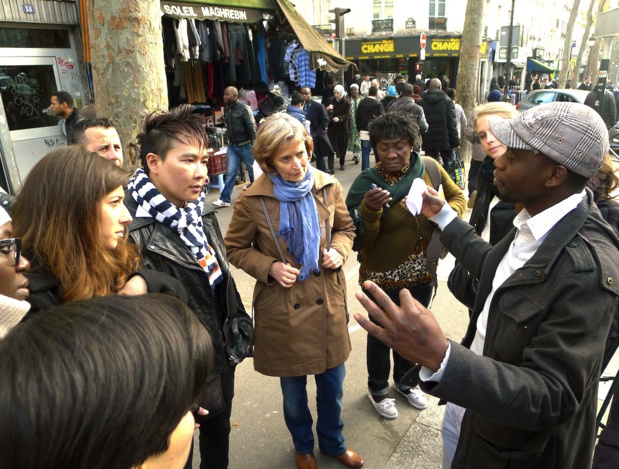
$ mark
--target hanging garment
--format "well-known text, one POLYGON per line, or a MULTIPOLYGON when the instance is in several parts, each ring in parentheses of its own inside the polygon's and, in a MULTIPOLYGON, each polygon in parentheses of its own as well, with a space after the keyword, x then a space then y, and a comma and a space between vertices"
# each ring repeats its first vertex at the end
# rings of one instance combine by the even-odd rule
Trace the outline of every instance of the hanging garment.
POLYGON ((257 61, 259 65, 261 81, 266 84, 270 83, 269 82, 267 72, 267 60, 266 47, 264 25, 260 21, 258 34, 256 35, 257 49, 256 47, 257 55, 257 61))
POLYGON ((198 60, 199 58, 199 48, 201 43, 195 23, 195 19, 187 20, 188 26, 188 35, 190 55, 191 59, 198 60))
POLYGON ((177 52, 180 56, 182 62, 186 62, 190 59, 189 48, 189 41, 187 31, 187 19, 180 19, 177 26, 175 26, 175 33, 177 41, 177 52))
POLYGON ((300 49, 296 54, 296 63, 299 75, 299 79, 298 84, 301 87, 308 87, 312 89, 315 87, 316 81, 316 72, 310 69, 310 56, 309 52, 304 49, 300 49))

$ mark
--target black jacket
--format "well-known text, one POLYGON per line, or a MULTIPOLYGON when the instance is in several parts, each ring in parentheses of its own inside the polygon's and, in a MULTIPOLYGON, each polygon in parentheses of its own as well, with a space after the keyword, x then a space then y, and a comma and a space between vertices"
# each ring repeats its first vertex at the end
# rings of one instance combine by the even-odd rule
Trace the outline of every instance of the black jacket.
POLYGON ((453 101, 442 91, 438 89, 431 89, 423 93, 422 98, 416 103, 423 108, 426 120, 428 124, 428 130, 423 138, 422 147, 424 151, 429 150, 448 150, 459 146, 459 139, 457 129, 457 121, 455 107, 453 101))
POLYGON ((228 370, 228 361, 230 357, 235 358, 227 346, 224 334, 224 322, 230 317, 235 317, 239 314, 246 315, 245 309, 230 272, 223 240, 215 212, 204 210, 202 216, 204 231, 210 245, 215 252, 224 280, 216 286, 215 290, 211 289, 207 274, 194 257, 190 250, 173 230, 152 218, 136 218, 137 203, 128 192, 125 198, 125 203, 133 218, 129 228, 132 241, 139 247, 142 260, 145 267, 163 272, 180 281, 184 286, 188 295, 188 304, 209 332, 214 343, 215 353, 214 374, 220 374, 228 370))
POLYGON ((256 126, 254 117, 250 107, 238 100, 234 104, 225 107, 224 119, 227 131, 226 134, 231 145, 239 146, 253 143, 256 137, 256 126))
POLYGON ((494 276, 516 233, 515 228, 493 248, 474 234, 473 228, 464 221, 456 218, 443 231, 441 242, 481 281, 475 309, 461 346, 453 341, 448 364, 439 383, 428 381, 420 383, 423 390, 467 409, 463 419, 458 445, 452 465, 454 469, 490 469, 511 467, 534 469, 590 467, 595 438, 598 383, 606 339, 617 303, 619 270, 616 262, 619 239, 597 210, 589 190, 584 200, 556 224, 531 259, 513 273, 496 291, 490 303, 483 357, 468 350, 476 333, 476 324, 492 288, 494 276))
POLYGON ((67 145, 70 145, 76 143, 74 137, 74 128, 77 123, 85 118, 79 114, 77 108, 74 108, 70 115, 65 120, 64 124, 65 132, 67 139, 67 145))
POLYGON ((584 104, 595 110, 602 118, 607 128, 615 127, 614 126, 617 120, 615 96, 610 90, 604 90, 601 104, 599 109, 596 109, 595 105, 598 92, 594 88, 586 97, 584 104))
MULTIPOLYGON (((488 218, 490 204, 496 194, 498 197, 498 189, 492 184, 494 166, 492 157, 487 156, 482 163, 479 173, 478 180, 477 194, 470 218, 469 223, 475 227, 475 232, 480 236, 484 229, 488 218)), ((489 241, 491 245, 495 245, 509 233, 513 227, 513 221, 516 215, 516 205, 512 203, 501 200, 494 207, 491 213, 490 222, 490 236, 489 241)))
POLYGON ((358 131, 368 131, 370 121, 384 112, 380 101, 375 98, 366 97, 361 100, 357 108, 356 115, 356 123, 358 131))
POLYGON ((319 157, 328 157, 333 156, 334 152, 328 137, 327 134, 327 129, 329 122, 328 115, 324 106, 319 102, 312 100, 304 106, 304 110, 306 118, 310 123, 311 137, 312 135, 314 146, 314 152, 319 157))
MULTIPOLYGON (((31 308, 24 319, 30 319, 33 314, 51 309, 62 304, 61 297, 64 292, 57 278, 36 256, 28 256, 31 261, 31 268, 26 273, 29 283, 30 294, 26 300, 30 303, 31 308)), ((145 279, 148 293, 165 293, 174 296, 187 304, 187 294, 182 284, 174 278, 156 271, 148 269, 141 269, 132 274, 129 279, 138 274, 145 279)))

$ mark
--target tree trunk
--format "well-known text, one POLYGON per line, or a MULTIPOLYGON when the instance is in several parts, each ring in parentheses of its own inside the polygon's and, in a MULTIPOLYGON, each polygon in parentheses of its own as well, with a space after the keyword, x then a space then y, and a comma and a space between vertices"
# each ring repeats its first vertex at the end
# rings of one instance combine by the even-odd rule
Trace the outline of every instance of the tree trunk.
POLYGON ((572 75, 572 85, 575 89, 577 87, 580 80, 580 69, 585 48, 588 46, 588 40, 590 35, 591 27, 593 23, 593 9, 595 5, 599 0, 591 0, 588 10, 587 15, 587 21, 582 38, 580 45, 579 50, 572 75))
POLYGON ((562 61, 561 69, 559 79, 559 88, 565 88, 567 78, 570 64, 571 53, 572 47, 571 48, 573 30, 581 0, 574 0, 569 19, 566 27, 562 61))
MULTIPOLYGON (((485 4, 486 0, 468 0, 463 32, 461 42, 460 57, 458 71, 457 90, 457 98, 459 103, 463 108, 465 114, 470 121, 473 110, 477 104, 478 76, 479 70, 480 48, 482 36, 482 29, 485 4)), ((471 146, 467 139, 462 138, 461 158, 466 161, 470 158, 471 150, 471 146)), ((466 129, 462 129, 463 136, 466 129)))
MULTIPOLYGON (((593 84, 597 84, 597 77, 598 75, 600 62, 599 57, 600 52, 602 43, 602 38, 597 37, 595 41, 594 45, 591 49, 589 54, 589 58, 587 63, 587 67, 586 76, 591 76, 593 84)), ((596 17, 605 10, 605 6, 607 2, 604 0, 600 0, 596 17)))
POLYGON ((161 25, 161 13, 158 1, 122 0, 89 0, 88 16, 90 35, 93 78, 97 116, 110 118, 118 131, 123 147, 125 168, 132 169, 139 165, 139 155, 135 138, 140 131, 143 118, 147 113, 158 109, 167 110, 168 102, 163 51, 163 45, 161 25))

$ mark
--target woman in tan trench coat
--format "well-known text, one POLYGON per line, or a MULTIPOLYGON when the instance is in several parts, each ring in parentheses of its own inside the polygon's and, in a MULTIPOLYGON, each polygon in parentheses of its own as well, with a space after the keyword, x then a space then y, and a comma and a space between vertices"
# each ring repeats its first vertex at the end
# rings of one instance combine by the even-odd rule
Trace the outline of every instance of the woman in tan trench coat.
POLYGON ((264 172, 253 184, 243 190, 234 206, 234 212, 225 240, 229 262, 256 278, 253 303, 256 326, 254 364, 256 370, 266 375, 280 377, 284 403, 284 416, 295 446, 297 466, 303 469, 316 467, 311 415, 308 407, 306 387, 307 375, 315 375, 317 390, 317 432, 320 451, 334 457, 348 467, 361 467, 363 462, 357 453, 347 448, 342 435, 343 423, 341 419, 344 365, 351 349, 347 326, 346 282, 342 267, 351 251, 354 234, 354 226, 346 208, 340 184, 332 177, 311 167, 308 156, 313 148, 312 140, 299 121, 285 114, 280 114, 269 119, 260 127, 254 147, 254 157, 264 172))

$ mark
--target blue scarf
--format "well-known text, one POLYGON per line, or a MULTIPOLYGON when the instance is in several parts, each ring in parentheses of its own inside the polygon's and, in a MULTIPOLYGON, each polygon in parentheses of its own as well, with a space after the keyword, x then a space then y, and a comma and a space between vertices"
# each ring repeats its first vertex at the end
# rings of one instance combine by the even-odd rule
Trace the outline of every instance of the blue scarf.
POLYGON ((313 168, 308 163, 306 175, 303 180, 297 183, 286 181, 278 174, 268 174, 274 188, 275 197, 280 201, 280 219, 278 235, 282 236, 288 247, 288 252, 293 255, 296 262, 302 266, 297 280, 302 281, 308 278, 310 272, 319 272, 318 260, 320 247, 321 229, 316 205, 311 191, 314 185, 313 168))

